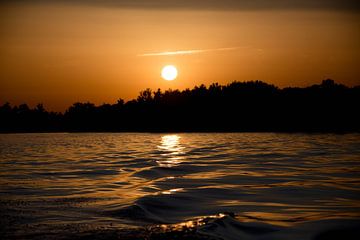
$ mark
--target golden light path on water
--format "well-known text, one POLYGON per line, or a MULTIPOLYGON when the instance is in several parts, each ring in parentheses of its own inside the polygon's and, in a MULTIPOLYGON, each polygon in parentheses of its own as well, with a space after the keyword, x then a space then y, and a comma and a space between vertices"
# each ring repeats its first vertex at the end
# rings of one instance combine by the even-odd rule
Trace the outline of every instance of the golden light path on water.
POLYGON ((159 146, 158 144, 158 149, 163 152, 160 154, 162 158, 163 159, 155 161, 159 164, 160 167, 172 167, 177 165, 181 163, 184 158, 180 155, 184 152, 181 151, 185 148, 181 146, 180 141, 181 137, 177 135, 165 135, 161 137, 161 141, 159 146))
MULTIPOLYGON (((170 168, 175 166, 181 163, 184 159, 184 157, 180 155, 184 153, 183 152, 184 147, 180 145, 180 141, 181 137, 177 135, 165 135, 160 138, 162 139, 161 140, 160 145, 158 145, 158 149, 164 152, 160 155, 164 158, 156 161, 160 167, 165 167, 170 168)), ((175 189, 171 189, 164 191, 162 191, 162 194, 173 194, 175 193, 183 190, 183 188, 173 188, 175 189)), ((172 179, 171 175, 168 179, 172 179)))

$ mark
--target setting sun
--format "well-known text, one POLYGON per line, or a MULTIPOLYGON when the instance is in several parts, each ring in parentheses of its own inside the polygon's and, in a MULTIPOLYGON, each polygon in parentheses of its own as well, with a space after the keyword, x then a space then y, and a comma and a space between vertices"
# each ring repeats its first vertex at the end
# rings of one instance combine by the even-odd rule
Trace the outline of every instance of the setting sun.
POLYGON ((161 74, 162 78, 168 81, 172 81, 172 80, 176 79, 176 78, 178 74, 177 68, 175 66, 171 65, 168 65, 162 68, 164 69, 162 69, 161 74))

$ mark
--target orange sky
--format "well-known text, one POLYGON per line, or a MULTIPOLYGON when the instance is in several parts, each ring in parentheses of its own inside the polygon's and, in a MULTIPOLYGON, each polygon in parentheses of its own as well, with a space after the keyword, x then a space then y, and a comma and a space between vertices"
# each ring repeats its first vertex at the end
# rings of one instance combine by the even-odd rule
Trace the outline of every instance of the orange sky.
POLYGON ((46 3, 26 4, 20 1, 16 4, 4 4, 0 6, 0 103, 8 101, 14 105, 25 102, 31 105, 41 102, 50 110, 62 111, 71 104, 77 101, 89 101, 99 104, 106 102, 113 103, 120 97, 128 100, 136 97, 139 91, 148 87, 153 89, 184 88, 216 82, 224 84, 236 80, 242 81, 259 79, 282 87, 289 86, 304 86, 321 82, 322 79, 329 78, 350 86, 360 84, 360 18, 357 11, 326 9, 233 9, 221 9, 177 8, 171 9, 115 7, 98 5, 46 3), (178 78, 171 82, 163 80, 160 76, 161 68, 168 63, 177 66, 179 73, 178 78), (186 51, 181 54, 165 55, 158 54, 167 51, 186 51))

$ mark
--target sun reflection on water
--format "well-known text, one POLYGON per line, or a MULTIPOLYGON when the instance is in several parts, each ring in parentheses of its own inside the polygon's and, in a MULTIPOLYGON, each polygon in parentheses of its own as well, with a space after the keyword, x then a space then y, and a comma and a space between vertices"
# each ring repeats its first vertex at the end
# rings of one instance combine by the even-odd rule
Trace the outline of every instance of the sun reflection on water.
POLYGON ((157 146, 160 151, 160 155, 159 157, 160 159, 156 161, 160 167, 169 167, 167 168, 173 167, 181 163, 183 160, 182 153, 183 155, 183 146, 181 146, 180 141, 181 137, 177 135, 165 135, 161 137, 161 141, 159 145, 157 146))

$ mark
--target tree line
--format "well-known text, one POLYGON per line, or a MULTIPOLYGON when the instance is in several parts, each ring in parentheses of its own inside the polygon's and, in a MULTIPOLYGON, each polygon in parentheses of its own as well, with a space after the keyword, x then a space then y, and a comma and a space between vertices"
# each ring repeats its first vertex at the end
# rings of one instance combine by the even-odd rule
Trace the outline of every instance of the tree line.
POLYGON ((319 84, 301 88, 297 87, 279 88, 261 81, 235 82, 226 85, 212 84, 208 87, 204 85, 196 86, 192 89, 179 90, 153 91, 149 89, 141 91, 137 98, 126 102, 120 98, 115 104, 104 104, 97 106, 91 102, 75 103, 63 113, 47 111, 42 104, 38 104, 34 109, 25 104, 14 106, 7 103, 0 106, 0 132, 119 132, 126 131, 167 132, 171 131, 190 132, 197 131, 201 132, 212 131, 226 132, 231 131, 262 131, 285 132, 360 132, 359 120, 360 86, 350 87, 335 83, 332 79, 328 79, 319 84))

